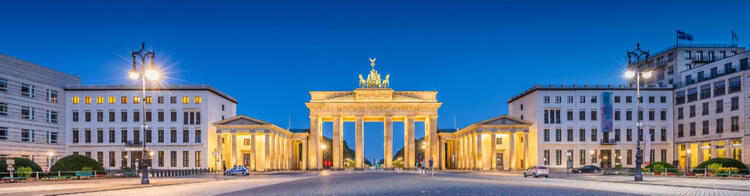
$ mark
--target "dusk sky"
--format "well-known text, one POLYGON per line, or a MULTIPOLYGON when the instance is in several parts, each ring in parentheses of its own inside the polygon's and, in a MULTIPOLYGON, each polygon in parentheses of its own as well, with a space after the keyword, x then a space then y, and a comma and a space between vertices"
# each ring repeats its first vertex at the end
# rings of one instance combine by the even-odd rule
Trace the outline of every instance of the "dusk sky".
MULTIPOLYGON (((213 1, 139 1, 123 4, 93 1, 6 1, 0 8, 0 53, 5 54, 81 77, 84 84, 137 84, 127 78, 130 51, 139 49, 141 41, 155 51, 161 67, 166 69, 167 84, 207 84, 238 99, 237 113, 268 121, 286 129, 290 117, 292 128, 309 128, 308 111, 304 103, 310 99, 309 91, 350 91, 358 86, 358 74, 366 75, 370 69, 368 58, 377 57, 376 68, 382 75, 391 74, 391 87, 395 90, 438 90, 440 128, 453 128, 455 114, 457 128, 507 113, 507 99, 537 84, 623 84, 622 73, 627 63, 626 51, 640 42, 643 48, 654 52, 675 44, 675 30, 679 29, 693 35, 695 43, 729 43, 731 29, 737 32, 742 47, 750 44, 750 27, 747 22, 750 1, 680 1, 659 3, 632 1, 613 3, 606 1, 569 2, 473 1, 450 2, 424 1, 346 1, 253 3, 248 1, 227 2, 213 1)), ((367 123, 365 127, 365 156, 382 158, 382 123, 367 123)), ((394 153, 403 146, 402 123, 394 127, 394 153)), ((350 146, 354 144, 354 124, 346 123, 344 136, 350 146)), ((326 124, 324 135, 331 135, 331 124, 326 124)), ((416 137, 422 137, 424 132, 417 128, 416 137)))

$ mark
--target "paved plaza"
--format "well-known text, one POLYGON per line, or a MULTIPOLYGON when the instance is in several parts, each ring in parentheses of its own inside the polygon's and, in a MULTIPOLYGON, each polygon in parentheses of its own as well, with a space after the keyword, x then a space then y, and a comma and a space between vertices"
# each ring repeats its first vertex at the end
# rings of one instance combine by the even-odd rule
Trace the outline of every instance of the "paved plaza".
POLYGON ((0 195, 104 195, 111 196, 124 195, 128 196, 165 195, 750 195, 750 180, 705 179, 646 176, 644 183, 634 183, 629 176, 571 175, 566 177, 565 173, 553 173, 550 178, 524 178, 517 172, 484 173, 466 172, 439 172, 431 176, 424 176, 412 171, 323 171, 308 173, 274 173, 246 176, 229 177, 208 175, 165 178, 153 178, 150 186, 139 185, 139 178, 94 179, 70 181, 0 184, 0 195))

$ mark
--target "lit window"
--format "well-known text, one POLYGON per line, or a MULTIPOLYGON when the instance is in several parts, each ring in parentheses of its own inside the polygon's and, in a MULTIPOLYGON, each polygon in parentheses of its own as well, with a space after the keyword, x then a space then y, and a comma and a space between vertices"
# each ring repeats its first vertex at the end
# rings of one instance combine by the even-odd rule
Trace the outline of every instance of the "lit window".
POLYGON ((97 98, 97 104, 102 104, 103 102, 103 97, 99 96, 97 98))
POLYGON ((84 103, 85 101, 85 104, 90 104, 91 102, 91 97, 86 96, 85 99, 84 103))
POLYGON ((114 104, 116 102, 116 98, 113 96, 109 96, 108 99, 108 103, 110 104, 114 104))
POLYGON ((183 104, 188 104, 189 102, 189 97, 188 96, 184 96, 182 99, 183 104))
POLYGON ((139 104, 140 102, 140 97, 136 96, 134 96, 133 99, 133 103, 135 104, 139 104))
POLYGON ((152 102, 152 97, 151 96, 147 96, 145 100, 147 104, 151 104, 152 102))
POLYGON ((198 96, 197 95, 194 99, 194 103, 196 104, 200 104, 202 101, 202 97, 198 96))
POLYGON ((121 102, 122 104, 126 104, 128 101, 128 97, 126 96, 121 96, 121 102))
POLYGON ((79 104, 79 97, 75 96, 73 97, 72 98, 72 103, 75 104, 79 104))

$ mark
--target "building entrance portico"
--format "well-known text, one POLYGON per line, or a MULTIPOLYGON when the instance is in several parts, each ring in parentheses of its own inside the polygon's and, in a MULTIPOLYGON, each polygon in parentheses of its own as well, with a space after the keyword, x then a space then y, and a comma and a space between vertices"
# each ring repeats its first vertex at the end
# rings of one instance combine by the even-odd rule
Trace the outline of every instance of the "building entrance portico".
POLYGON ((426 145, 424 161, 434 160, 435 165, 439 164, 437 129, 437 109, 443 104, 436 100, 437 91, 395 91, 389 88, 389 74, 382 82, 379 74, 374 68, 374 59, 370 59, 373 67, 366 81, 360 74, 360 87, 352 91, 310 91, 311 99, 306 104, 310 112, 310 137, 308 159, 309 169, 322 169, 322 123, 331 121, 333 125, 332 150, 332 168, 337 169, 343 169, 343 122, 355 122, 355 163, 354 168, 360 169, 364 168, 364 122, 384 122, 383 130, 384 140, 384 165, 386 169, 392 169, 393 147, 393 130, 393 122, 404 122, 404 168, 414 168, 415 158, 414 144, 415 140, 414 130, 415 122, 424 122, 425 129, 425 141, 426 145))

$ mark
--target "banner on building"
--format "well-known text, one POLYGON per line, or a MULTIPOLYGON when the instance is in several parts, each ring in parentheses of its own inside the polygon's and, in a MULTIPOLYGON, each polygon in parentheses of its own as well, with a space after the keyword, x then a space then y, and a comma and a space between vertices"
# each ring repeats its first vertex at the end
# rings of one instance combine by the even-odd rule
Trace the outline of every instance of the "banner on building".
POLYGON ((612 97, 612 92, 602 92, 601 107, 601 126, 602 132, 606 132, 605 133, 614 131, 613 130, 613 119, 612 112, 613 114, 612 97))

